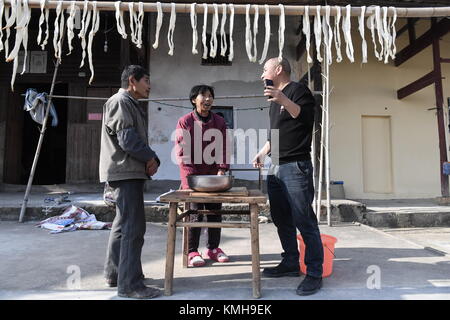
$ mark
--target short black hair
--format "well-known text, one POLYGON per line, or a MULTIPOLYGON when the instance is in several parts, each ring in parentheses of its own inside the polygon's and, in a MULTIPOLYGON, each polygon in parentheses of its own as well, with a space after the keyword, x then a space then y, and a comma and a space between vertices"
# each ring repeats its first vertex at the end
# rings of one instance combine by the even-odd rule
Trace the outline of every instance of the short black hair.
POLYGON ((191 103, 194 107, 195 109, 195 104, 191 101, 194 100, 199 94, 203 94, 209 91, 214 99, 215 95, 214 94, 214 88, 210 86, 206 85, 197 85, 193 87, 192 88, 190 92, 189 99, 191 103))
POLYGON ((138 82, 142 77, 146 76, 150 76, 147 70, 141 66, 139 65, 129 65, 124 68, 124 69, 121 75, 121 88, 126 89, 129 85, 128 81, 130 76, 133 76, 138 82))

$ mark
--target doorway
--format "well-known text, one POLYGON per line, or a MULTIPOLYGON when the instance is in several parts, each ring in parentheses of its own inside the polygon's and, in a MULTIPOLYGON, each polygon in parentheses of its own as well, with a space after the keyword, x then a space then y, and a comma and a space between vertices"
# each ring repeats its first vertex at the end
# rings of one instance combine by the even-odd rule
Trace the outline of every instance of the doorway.
MULTIPOLYGON (((29 113, 23 110, 24 98, 22 95, 29 88, 33 88, 40 92, 50 92, 50 84, 29 84, 25 85, 16 85, 15 92, 10 95, 11 104, 9 106, 7 121, 6 142, 4 176, 6 183, 19 184, 27 184, 29 177, 39 138, 41 125, 34 121, 31 117, 29 113)), ((51 126, 51 122, 52 118, 49 116, 42 146, 33 181, 33 185, 40 185, 61 184, 66 182, 66 152, 67 148, 66 144, 67 130, 67 99, 55 99, 51 99, 55 107, 58 119, 58 124, 55 128, 51 126)), ((54 88, 54 95, 68 95, 68 86, 64 83, 57 83, 54 88)))

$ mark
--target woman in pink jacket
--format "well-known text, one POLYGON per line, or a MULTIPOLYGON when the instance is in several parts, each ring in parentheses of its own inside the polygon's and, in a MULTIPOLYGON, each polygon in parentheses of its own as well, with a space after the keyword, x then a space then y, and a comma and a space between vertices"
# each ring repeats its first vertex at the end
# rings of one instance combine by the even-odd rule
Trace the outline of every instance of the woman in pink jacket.
MULTIPOLYGON (((224 119, 220 116, 211 111, 212 106, 214 99, 214 89, 206 85, 197 85, 192 88, 189 97, 194 109, 194 110, 179 119, 177 125, 177 131, 176 146, 177 158, 180 170, 181 189, 189 189, 187 180, 187 176, 192 175, 224 175, 229 168, 226 158, 226 124, 224 119), (221 155, 216 156, 215 152, 217 148, 210 148, 206 151, 212 150, 211 154, 211 158, 217 160, 212 162, 211 159, 205 159, 205 149, 213 143, 218 143, 215 145, 220 147, 221 155), (206 132, 211 129, 215 129, 215 131, 209 131, 213 138, 203 138, 206 132), (216 141, 216 139, 221 139, 221 141, 216 141), (214 134, 220 132, 220 135, 214 134), (199 156, 201 150, 201 158, 199 156)), ((229 258, 219 247, 221 232, 221 228, 208 228, 207 251, 201 256, 198 250, 201 228, 189 228, 188 238, 189 240, 189 246, 188 265, 192 267, 197 267, 205 265, 204 258, 208 258, 218 262, 228 262, 229 258)), ((219 203, 191 203, 191 209, 196 210, 220 210, 222 205, 219 203)), ((221 215, 206 215, 207 222, 222 222, 221 215)), ((191 215, 191 220, 196 222, 203 221, 203 215, 199 214, 195 215, 191 215)))

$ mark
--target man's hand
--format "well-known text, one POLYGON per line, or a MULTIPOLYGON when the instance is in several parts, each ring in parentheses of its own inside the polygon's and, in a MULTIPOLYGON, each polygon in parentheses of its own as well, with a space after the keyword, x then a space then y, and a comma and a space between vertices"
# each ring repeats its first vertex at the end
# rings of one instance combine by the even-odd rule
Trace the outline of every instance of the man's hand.
POLYGON ((154 159, 156 158, 153 158, 148 161, 147 160, 146 167, 146 173, 148 176, 152 176, 157 172, 158 168, 158 162, 154 159))
POLYGON ((259 153, 254 157, 254 159, 252 161, 253 167, 256 168, 263 168, 264 164, 264 160, 265 156, 259 153))
POLYGON ((285 103, 287 98, 281 90, 277 89, 272 86, 266 86, 264 90, 264 96, 271 97, 271 98, 266 101, 274 102, 278 104, 282 105, 285 103))
POLYGON ((225 175, 226 171, 223 169, 219 169, 217 175, 225 175))

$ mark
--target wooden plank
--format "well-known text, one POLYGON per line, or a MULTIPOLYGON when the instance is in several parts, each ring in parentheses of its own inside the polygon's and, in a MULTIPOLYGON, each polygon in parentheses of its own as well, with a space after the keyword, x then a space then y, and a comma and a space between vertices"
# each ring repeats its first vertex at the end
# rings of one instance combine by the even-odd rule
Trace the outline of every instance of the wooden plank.
POLYGON ((220 222, 222 223, 214 222, 179 222, 178 221, 177 226, 182 227, 189 227, 210 228, 250 228, 250 223, 246 222, 220 222))
POLYGON ((204 197, 200 197, 190 196, 189 193, 176 191, 170 193, 160 197, 160 201, 168 203, 171 202, 181 202, 204 203, 260 203, 262 204, 267 202, 267 198, 261 191, 257 190, 250 190, 248 196, 240 196, 232 197, 226 196, 204 197), (258 191, 259 193, 255 192, 258 191))
POLYGON ((395 66, 399 66, 421 51, 429 46, 433 43, 433 39, 442 37, 450 31, 450 19, 446 19, 444 18, 433 26, 426 32, 415 41, 406 47, 396 54, 395 62, 395 66))
POLYGON ((397 91, 397 95, 398 99, 402 99, 428 86, 436 82, 437 77, 436 73, 432 70, 431 72, 427 74, 419 79, 402 88, 397 91))
POLYGON ((198 192, 196 191, 190 192, 190 196, 200 197, 217 196, 248 196, 249 193, 246 187, 232 187, 232 188, 226 191, 220 192, 198 192))

